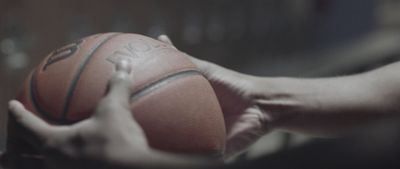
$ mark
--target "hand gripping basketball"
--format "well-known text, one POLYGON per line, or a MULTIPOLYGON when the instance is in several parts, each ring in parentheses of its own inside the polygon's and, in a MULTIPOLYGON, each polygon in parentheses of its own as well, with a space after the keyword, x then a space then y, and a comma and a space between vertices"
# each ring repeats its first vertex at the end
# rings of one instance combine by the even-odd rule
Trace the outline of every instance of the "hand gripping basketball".
MULTIPOLYGON (((210 62, 198 59, 189 55, 186 55, 198 68, 209 81, 213 88, 217 96, 222 109, 225 122, 227 135, 226 144, 226 148, 224 158, 228 159, 243 152, 251 145, 271 129, 271 118, 258 107, 252 99, 254 95, 254 84, 250 83, 253 80, 248 80, 254 77, 230 70, 210 62)), ((175 48, 169 38, 165 34, 158 37, 159 40, 169 44, 175 48)))
MULTIPOLYGON (((43 155, 47 166, 51 168, 92 168, 111 163, 115 163, 124 158, 123 155, 134 149, 135 154, 142 155, 147 151, 149 147, 145 136, 142 129, 132 115, 129 105, 129 100, 131 79, 128 74, 131 69, 125 60, 116 65, 117 70, 110 81, 107 95, 97 105, 95 113, 89 118, 69 126, 57 126, 51 125, 36 116, 24 108, 20 102, 14 100, 9 102, 9 108, 11 115, 15 117, 17 124, 23 128, 24 133, 21 133, 25 140, 37 148, 43 155)), ((134 160, 139 158, 129 157, 134 160)))
MULTIPOLYGON (((23 104, 25 108, 50 124, 64 125, 75 123, 90 117, 95 109, 96 105, 105 94, 107 89, 107 83, 114 71, 115 63, 122 59, 127 60, 133 72, 135 72, 134 81, 131 85, 129 106, 133 113, 138 123, 142 126, 149 144, 152 148, 169 152, 210 156, 216 158, 221 158, 225 147, 225 127, 221 109, 212 87, 196 67, 184 54, 168 44, 142 35, 129 33, 113 33, 102 33, 86 37, 64 46, 52 52, 42 60, 26 78, 16 99, 23 104)), ((9 122, 7 145, 8 150, 18 149, 22 154, 37 155, 34 149, 14 136, 17 132, 9 122)))

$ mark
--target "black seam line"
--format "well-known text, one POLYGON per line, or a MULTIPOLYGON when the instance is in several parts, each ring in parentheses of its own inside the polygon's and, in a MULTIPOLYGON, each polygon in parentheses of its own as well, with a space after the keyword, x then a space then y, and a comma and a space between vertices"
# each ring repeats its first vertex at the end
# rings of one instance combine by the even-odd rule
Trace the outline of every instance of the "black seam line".
POLYGON ((176 80, 186 77, 194 75, 202 75, 202 73, 197 70, 184 70, 186 71, 179 72, 165 77, 157 81, 151 83, 133 93, 130 97, 130 103, 132 103, 141 97, 146 95, 151 92, 160 88, 176 80))
POLYGON ((47 120, 54 122, 58 122, 60 120, 55 119, 54 117, 50 116, 50 114, 42 109, 36 98, 37 98, 37 92, 36 88, 37 84, 36 83, 36 79, 37 69, 35 69, 30 77, 30 83, 29 87, 30 93, 30 97, 31 101, 33 104, 35 111, 40 114, 47 120))
POLYGON ((110 35, 101 42, 91 50, 90 54, 88 55, 87 56, 83 62, 79 65, 78 72, 75 76, 69 89, 68 90, 66 98, 64 104, 64 106, 61 119, 66 120, 67 113, 68 113, 71 102, 72 97, 73 97, 76 86, 79 80, 82 73, 83 73, 84 69, 96 52, 100 47, 113 38, 121 34, 122 33, 118 33, 110 35))
MULTIPOLYGON (((132 103, 141 97, 158 89, 164 86, 165 85, 175 81, 176 80, 190 76, 195 75, 202 75, 202 73, 197 70, 187 70, 170 75, 169 75, 161 79, 151 83, 140 89, 134 93, 130 95, 130 103, 132 103)), ((64 124, 72 124, 77 122, 80 120, 76 121, 71 120, 63 119, 65 120, 61 123, 64 124)))

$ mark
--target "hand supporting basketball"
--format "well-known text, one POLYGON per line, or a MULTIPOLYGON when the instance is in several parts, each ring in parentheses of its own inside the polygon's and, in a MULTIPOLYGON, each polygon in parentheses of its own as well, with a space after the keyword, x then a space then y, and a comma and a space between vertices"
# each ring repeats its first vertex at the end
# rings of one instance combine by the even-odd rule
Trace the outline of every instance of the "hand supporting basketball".
MULTIPOLYGON (((188 57, 199 69, 209 81, 213 87, 221 106, 223 112, 226 125, 227 135, 227 144, 225 155, 225 159, 240 153, 247 149, 252 144, 271 129, 269 123, 271 119, 269 115, 265 112, 253 101, 253 97, 255 94, 255 77, 230 70, 215 64, 192 57, 188 55, 188 57)), ((169 38, 165 35, 162 35, 157 38, 163 42, 173 45, 169 38)))
POLYGON ((92 117, 70 126, 54 126, 47 123, 26 110, 20 102, 14 100, 9 102, 9 109, 19 125, 21 126, 24 132, 23 137, 39 150, 44 156, 46 164, 51 168, 105 168, 110 165, 114 166, 114 164, 123 165, 123 161, 127 159, 140 162, 149 149, 146 138, 141 128, 134 119, 129 108, 129 97, 131 81, 128 74, 130 68, 126 62, 122 62, 117 65, 117 70, 110 81, 108 94, 100 101, 92 117))

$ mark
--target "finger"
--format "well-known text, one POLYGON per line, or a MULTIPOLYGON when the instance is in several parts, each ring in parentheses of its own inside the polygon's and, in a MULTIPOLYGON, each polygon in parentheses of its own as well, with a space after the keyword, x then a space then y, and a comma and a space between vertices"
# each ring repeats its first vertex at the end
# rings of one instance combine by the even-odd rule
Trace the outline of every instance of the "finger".
MULTIPOLYGON (((200 70, 205 72, 208 71, 209 66, 210 67, 208 62, 198 59, 185 53, 185 56, 195 64, 200 70)), ((168 36, 164 34, 163 34, 159 36, 158 37, 157 39, 172 46, 173 48, 177 49, 172 42, 168 36)))
POLYGON ((132 80, 130 76, 131 66, 126 60, 122 60, 116 64, 116 71, 111 78, 109 82, 109 90, 107 94, 100 102, 97 108, 96 114, 100 116, 105 116, 112 115, 116 112, 126 112, 129 108, 129 102, 131 91, 132 80))
POLYGON ((132 68, 129 61, 125 59, 121 59, 123 60, 118 61, 116 65, 116 71, 119 72, 126 72, 124 73, 128 74, 130 73, 132 68))
POLYGON ((250 126, 242 125, 240 129, 235 129, 234 133, 229 133, 227 137, 226 148, 224 156, 225 159, 228 159, 244 152, 259 139, 262 135, 259 131, 257 131, 254 127, 250 126))
MULTIPOLYGON (((209 78, 212 78, 210 74, 219 70, 223 70, 225 69, 215 64, 196 58, 185 53, 185 55, 188 59, 194 63, 203 74, 209 78)), ((168 36, 163 34, 163 35, 158 36, 158 40, 159 40, 165 43, 170 44, 173 48, 177 49, 173 44, 169 37, 168 36)))
POLYGON ((31 142, 35 146, 39 144, 39 145, 43 144, 43 142, 52 132, 52 126, 51 126, 41 119, 33 114, 33 113, 25 109, 25 108, 19 101, 13 100, 9 102, 9 110, 11 114, 14 118, 18 126, 22 127, 22 129, 26 135, 23 136, 28 137, 27 141, 31 142))
POLYGON ((171 41, 167 35, 163 34, 159 36, 158 35, 158 40, 163 41, 161 42, 167 43, 171 45, 173 45, 172 41, 171 41))
POLYGON ((163 35, 158 36, 158 40, 159 40, 170 45, 174 48, 176 49, 176 48, 168 36, 163 34, 163 35))
MULTIPOLYGON (((185 55, 194 63, 199 67, 201 68, 207 66, 207 62, 201 60, 191 56, 187 54, 185 55)), ((163 34, 159 36, 158 37, 157 39, 165 43, 169 44, 175 48, 176 50, 176 48, 168 36, 164 34, 163 34)))
POLYGON ((130 87, 132 83, 131 78, 129 75, 130 71, 131 71, 131 67, 128 61, 126 60, 122 60, 116 64, 116 71, 112 77, 109 83, 109 92, 106 97, 112 100, 116 100, 120 103, 124 103, 124 104, 129 102, 130 91, 130 87))

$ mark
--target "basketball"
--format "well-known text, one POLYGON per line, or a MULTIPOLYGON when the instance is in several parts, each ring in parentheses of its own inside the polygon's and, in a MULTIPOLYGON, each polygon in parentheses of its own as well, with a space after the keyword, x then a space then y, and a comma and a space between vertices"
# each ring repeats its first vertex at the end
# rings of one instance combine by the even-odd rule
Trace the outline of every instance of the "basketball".
MULTIPOLYGON (((148 37, 136 34, 120 33, 105 33, 90 36, 79 40, 51 52, 29 75, 26 79, 17 98, 29 110, 50 124, 59 125, 72 124, 90 117, 100 99, 105 96, 108 82, 115 71, 116 62, 125 58, 132 66, 131 74, 133 81, 131 87, 132 91, 130 99, 132 113, 144 131, 150 146, 160 150, 177 153, 185 153, 212 156, 222 156, 225 144, 225 126, 222 112, 215 94, 209 83, 184 54, 170 45, 148 37)), ((9 151, 18 143, 14 141, 8 144, 9 151)), ((13 127, 9 127, 9 135, 15 135, 13 127)))

